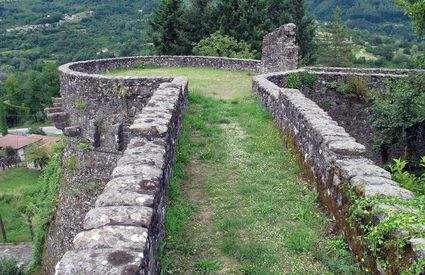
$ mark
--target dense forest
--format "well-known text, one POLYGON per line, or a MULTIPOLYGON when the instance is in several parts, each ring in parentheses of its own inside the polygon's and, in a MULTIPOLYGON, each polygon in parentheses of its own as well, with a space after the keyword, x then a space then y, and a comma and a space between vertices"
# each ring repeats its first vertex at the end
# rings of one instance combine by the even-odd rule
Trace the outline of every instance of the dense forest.
MULTIPOLYGON (((152 35, 155 28, 154 19, 163 0, 122 0, 118 1, 106 0, 19 0, 17 1, 0 1, 0 110, 0 114, 6 112, 9 127, 28 121, 39 121, 45 119, 42 110, 50 101, 50 97, 58 94, 58 83, 54 68, 63 63, 89 59, 161 53, 158 43, 158 36, 152 35)), ((210 42, 225 44, 230 50, 224 54, 236 57, 259 57, 261 49, 261 36, 280 24, 293 21, 302 26, 298 31, 304 63, 309 64, 318 59, 317 65, 325 64, 317 56, 315 44, 310 39, 315 32, 318 39, 326 33, 328 24, 336 7, 341 7, 343 20, 350 30, 349 37, 353 44, 352 55, 349 60, 350 66, 390 67, 413 68, 417 66, 415 60, 425 52, 425 42, 416 35, 409 18, 401 8, 396 5, 396 0, 307 0, 303 1, 277 0, 181 0, 180 15, 185 20, 173 22, 177 24, 185 24, 182 40, 185 48, 179 52, 187 54, 217 54, 207 47, 210 42), (206 9, 201 8, 205 4, 206 9)), ((167 14, 163 15, 162 21, 170 19, 167 14)))

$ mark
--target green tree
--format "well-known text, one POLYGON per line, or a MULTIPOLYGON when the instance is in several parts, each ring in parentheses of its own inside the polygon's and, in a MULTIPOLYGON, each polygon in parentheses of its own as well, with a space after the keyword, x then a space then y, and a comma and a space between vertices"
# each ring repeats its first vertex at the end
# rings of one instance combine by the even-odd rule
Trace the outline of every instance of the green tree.
POLYGON ((406 145, 405 158, 409 159, 412 153, 416 151, 416 137, 421 126, 423 127, 425 123, 425 73, 418 73, 403 80, 394 80, 390 85, 390 92, 384 93, 384 95, 376 100, 374 106, 374 114, 372 118, 372 125, 376 132, 375 142, 375 146, 380 149, 382 157, 384 163, 388 161, 388 151, 392 145, 404 143, 406 145))
POLYGON ((187 37, 190 41, 191 45, 195 44, 205 37, 212 33, 214 26, 212 23, 212 10, 211 8, 212 0, 190 0, 191 5, 186 11, 184 16, 188 22, 186 31, 187 37))
POLYGON ((316 60, 316 56, 317 46, 315 42, 316 26, 314 22, 314 18, 310 16, 306 16, 305 11, 305 5, 304 0, 292 0, 291 3, 291 7, 292 23, 296 24, 296 40, 297 44, 300 48, 300 53, 301 62, 307 65, 313 64, 316 60))
POLYGON ((339 8, 337 8, 334 13, 332 23, 331 21, 327 29, 327 30, 320 39, 321 48, 320 55, 322 62, 329 66, 344 67, 348 66, 351 64, 350 60, 352 56, 352 50, 353 46, 350 40, 350 34, 345 23, 342 19, 342 10, 339 8))
POLYGON ((14 149, 12 147, 8 146, 7 146, 5 150, 6 154, 6 156, 14 156, 16 153, 14 149))
POLYGON ((263 0, 220 0, 215 7, 214 17, 217 18, 218 30, 223 34, 233 37, 239 41, 244 41, 251 45, 252 50, 256 51, 256 57, 260 58, 261 53, 263 36, 270 30, 270 20, 266 17, 267 5, 267 1, 263 0))
POLYGON ((234 38, 226 35, 222 35, 220 32, 216 32, 203 39, 193 47, 193 52, 195 55, 212 56, 219 56, 237 58, 254 58, 255 53, 251 51, 250 45, 243 41, 238 41, 234 38))
POLYGON ((423 35, 425 30, 425 1, 423 0, 397 0, 397 3, 406 10, 407 14, 412 18, 413 22, 414 25, 417 30, 418 34, 423 35))
POLYGON ((8 134, 7 116, 6 110, 6 106, 1 102, 0 103, 0 132, 3 136, 8 134))
POLYGON ((183 5, 183 0, 163 0, 157 10, 156 10, 150 23, 153 30, 152 37, 155 48, 161 54, 178 55, 189 54, 191 50, 190 40, 189 42, 186 31, 187 27, 187 22, 183 16, 185 12, 183 5))

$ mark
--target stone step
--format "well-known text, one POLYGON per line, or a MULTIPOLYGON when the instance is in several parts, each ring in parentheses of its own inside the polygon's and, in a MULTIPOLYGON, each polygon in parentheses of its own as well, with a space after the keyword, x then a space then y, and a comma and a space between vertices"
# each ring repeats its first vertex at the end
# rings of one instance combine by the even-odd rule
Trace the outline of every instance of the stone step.
POLYGON ((72 126, 70 127, 65 127, 63 131, 64 135, 70 137, 76 137, 81 135, 81 127, 79 126, 72 126))
POLYGON ((45 108, 44 110, 46 114, 54 113, 58 113, 63 112, 63 108, 59 107, 53 107, 51 108, 45 108))
POLYGON ((55 103, 58 104, 63 104, 63 98, 52 98, 52 101, 55 105, 55 103))
POLYGON ((54 121, 52 122, 56 122, 60 120, 63 121, 68 119, 68 113, 64 112, 57 112, 53 113, 48 113, 47 116, 48 119, 54 121))

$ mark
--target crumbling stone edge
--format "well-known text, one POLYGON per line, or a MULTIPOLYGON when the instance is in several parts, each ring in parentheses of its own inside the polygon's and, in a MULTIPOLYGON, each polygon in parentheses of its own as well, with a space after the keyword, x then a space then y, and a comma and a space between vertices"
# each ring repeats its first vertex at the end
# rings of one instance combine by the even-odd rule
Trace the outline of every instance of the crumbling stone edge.
MULTIPOLYGON (((253 81, 253 92, 267 109, 271 112, 274 119, 286 137, 290 146, 294 147, 299 155, 305 172, 316 182, 320 200, 335 218, 338 227, 343 230, 352 250, 360 259, 364 257, 365 248, 357 241, 363 237, 357 235, 359 231, 353 230, 348 221, 348 210, 351 204, 349 191, 354 191, 363 198, 380 197, 387 197, 398 198, 406 200, 413 199, 413 194, 408 190, 401 188, 396 182, 391 179, 391 174, 365 157, 365 147, 358 143, 323 110, 314 102, 303 95, 299 90, 280 87, 271 81, 281 79, 293 72, 299 72, 304 70, 297 70, 287 72, 273 73, 256 76, 253 81)), ((423 248, 418 243, 425 244, 425 239, 411 239, 412 250, 408 254, 418 259, 425 256, 423 248)), ((370 266, 373 272, 381 272, 382 268, 373 262, 370 266)), ((391 259, 391 255, 387 256, 391 259)))
POLYGON ((102 193, 96 200, 95 207, 86 214, 82 230, 74 239, 74 249, 66 253, 56 266, 56 274, 155 274, 159 273, 158 250, 158 242, 164 233, 165 202, 167 195, 168 183, 171 176, 178 135, 181 127, 183 110, 187 101, 188 81, 183 77, 175 77, 171 83, 161 83, 149 100, 147 104, 136 117, 130 128, 131 138, 129 143, 112 174, 111 179, 102 193))

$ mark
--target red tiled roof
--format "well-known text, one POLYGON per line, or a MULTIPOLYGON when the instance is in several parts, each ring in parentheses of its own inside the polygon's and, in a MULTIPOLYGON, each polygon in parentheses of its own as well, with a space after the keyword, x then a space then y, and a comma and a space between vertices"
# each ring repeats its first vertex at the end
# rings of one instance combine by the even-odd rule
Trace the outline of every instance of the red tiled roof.
POLYGON ((56 142, 60 139, 59 138, 50 136, 34 135, 27 136, 11 135, 7 135, 5 136, 1 136, 0 139, 0 149, 4 149, 9 146, 16 150, 20 149, 29 145, 36 142, 40 142, 44 144, 52 142, 56 142))

